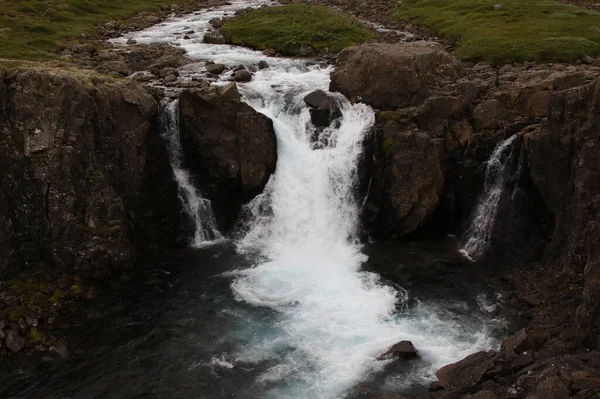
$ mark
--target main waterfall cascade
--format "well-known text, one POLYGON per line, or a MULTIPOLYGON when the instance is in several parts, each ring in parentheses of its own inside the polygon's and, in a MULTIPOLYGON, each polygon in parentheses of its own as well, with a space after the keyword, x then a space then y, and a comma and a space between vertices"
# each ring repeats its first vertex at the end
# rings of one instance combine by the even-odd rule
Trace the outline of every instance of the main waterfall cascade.
POLYGON ((210 200, 203 198, 197 188, 193 185, 192 180, 188 171, 182 167, 183 155, 180 138, 179 117, 179 102, 176 98, 175 100, 170 100, 164 104, 162 114, 163 136, 167 142, 169 157, 174 176, 178 184, 179 192, 179 197, 186 213, 194 223, 195 229, 191 245, 195 247, 200 247, 211 241, 223 238, 221 234, 218 230, 217 225, 210 200))
MULTIPOLYGON (((390 346, 402 340, 411 340, 419 352, 422 359, 413 365, 408 375, 399 377, 390 383, 400 388, 433 381, 436 370, 471 353, 492 348, 497 344, 489 333, 487 324, 481 320, 465 324, 445 310, 442 303, 425 302, 406 307, 408 292, 386 283, 377 274, 360 270, 366 259, 356 235, 359 210, 355 193, 358 163, 365 140, 374 122, 374 111, 365 104, 350 104, 343 96, 335 95, 342 113, 340 123, 321 132, 321 145, 315 146, 310 139, 316 135, 303 97, 315 89, 328 89, 330 68, 302 59, 268 58, 258 52, 238 47, 202 43, 201 37, 209 28, 208 20, 228 15, 237 9, 266 3, 237 1, 201 14, 174 19, 115 41, 122 44, 132 36, 138 43, 165 42, 180 45, 193 58, 216 61, 232 66, 240 63, 250 67, 261 60, 267 61, 270 67, 256 72, 250 82, 238 85, 243 100, 272 119, 277 138, 278 160, 276 171, 263 193, 247 205, 245 233, 236 241, 237 251, 255 262, 254 266, 223 274, 223 278, 232 278, 231 289, 236 300, 245 307, 250 306, 262 315, 266 312, 270 316, 259 318, 263 326, 259 331, 245 332, 243 326, 231 336, 241 337, 236 348, 213 359, 211 363, 232 369, 237 364, 270 365, 256 377, 257 397, 299 399, 342 399, 354 385, 384 368, 389 361, 377 360, 390 346), (181 41, 181 31, 194 30, 193 40, 181 41)), ((182 200, 197 226, 194 244, 218 237, 207 201, 201 198, 181 164, 181 146, 178 135, 176 100, 167 107, 169 117, 167 133, 174 172, 182 192, 182 200)))
POLYGON ((465 233, 464 244, 460 251, 471 260, 476 260, 482 257, 490 244, 492 235, 492 231, 495 223, 498 206, 507 178, 505 171, 509 158, 511 145, 519 135, 514 135, 499 143, 496 147, 486 164, 484 187, 472 216, 469 227, 465 233))

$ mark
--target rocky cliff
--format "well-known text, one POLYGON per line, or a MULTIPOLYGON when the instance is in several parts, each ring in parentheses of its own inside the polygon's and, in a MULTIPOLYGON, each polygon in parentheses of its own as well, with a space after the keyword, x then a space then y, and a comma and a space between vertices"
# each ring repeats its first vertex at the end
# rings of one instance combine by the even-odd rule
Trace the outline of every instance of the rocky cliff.
POLYGON ((438 372, 439 382, 431 386, 431 398, 588 398, 600 389, 598 367, 598 308, 600 304, 600 270, 598 246, 600 238, 600 164, 598 160, 600 123, 600 67, 587 65, 515 65, 496 68, 488 65, 460 65, 446 55, 439 46, 425 43, 365 45, 344 50, 332 75, 332 88, 377 107, 378 116, 373 136, 372 182, 364 212, 364 224, 372 234, 381 237, 404 237, 421 232, 464 232, 484 181, 487 161, 497 143, 513 135, 518 135, 510 147, 489 253, 512 261, 503 265, 504 279, 512 283, 513 291, 507 298, 512 308, 519 310, 525 328, 507 339, 499 352, 475 354, 438 372), (383 87, 378 87, 371 75, 386 76, 383 87), (371 82, 363 87, 355 81, 371 82), (373 57, 373 53, 383 53, 384 57, 373 57))
POLYGON ((0 232, 0 276, 14 275, 24 269, 44 264, 94 277, 106 277, 114 269, 131 267, 135 260, 146 255, 155 254, 176 242, 180 208, 168 158, 155 122, 158 110, 156 100, 140 86, 123 80, 116 80, 77 70, 68 71, 49 68, 16 69, 8 75, 2 69, 0 91, 0 176, 0 232))

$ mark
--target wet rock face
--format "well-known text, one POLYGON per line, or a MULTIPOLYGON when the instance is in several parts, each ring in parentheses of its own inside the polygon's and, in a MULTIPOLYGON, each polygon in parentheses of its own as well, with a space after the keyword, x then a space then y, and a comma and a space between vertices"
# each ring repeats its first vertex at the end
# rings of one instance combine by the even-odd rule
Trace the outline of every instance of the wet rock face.
POLYGON ((277 161, 276 140, 271 120, 240 101, 235 86, 231 85, 223 89, 211 88, 204 90, 185 90, 180 97, 180 115, 181 137, 184 154, 184 165, 194 174, 196 186, 211 200, 218 222, 223 231, 229 229, 237 219, 242 205, 261 193, 274 170, 277 161))
POLYGON ((321 90, 317 90, 304 97, 304 102, 311 107, 309 110, 311 117, 311 121, 314 126, 324 128, 330 126, 333 121, 341 117, 342 115, 338 105, 334 98, 321 90))
POLYGON ((410 106, 423 101, 430 94, 430 86, 435 84, 438 80, 448 78, 456 78, 458 74, 458 62, 439 45, 431 42, 414 42, 407 44, 386 44, 380 43, 357 46, 345 49, 338 55, 336 68, 331 75, 330 91, 340 91, 349 98, 360 99, 373 106, 380 109, 393 109, 410 106))
POLYGON ((12 275, 24 268, 45 263, 93 277, 109 276, 113 269, 130 267, 143 253, 150 254, 172 242, 177 211, 177 190, 170 178, 170 167, 158 131, 154 130, 153 121, 157 114, 157 103, 145 90, 133 83, 120 82, 116 84, 108 78, 85 76, 82 72, 28 69, 18 71, 10 81, 5 80, 6 98, 5 118, 0 122, 0 204, 0 275, 12 275), (174 218, 165 223, 167 215, 174 218))
POLYGON ((596 79, 588 84, 556 93, 550 99, 548 128, 525 135, 525 140, 528 146, 527 154, 533 183, 540 191, 544 202, 552 212, 556 219, 556 227, 553 233, 550 252, 561 255, 562 263, 576 266, 577 270, 584 272, 584 283, 583 300, 577 312, 578 339, 583 340, 598 324, 598 307, 600 303, 600 226, 598 219, 600 212, 600 159, 597 155, 600 150, 600 79, 596 79))

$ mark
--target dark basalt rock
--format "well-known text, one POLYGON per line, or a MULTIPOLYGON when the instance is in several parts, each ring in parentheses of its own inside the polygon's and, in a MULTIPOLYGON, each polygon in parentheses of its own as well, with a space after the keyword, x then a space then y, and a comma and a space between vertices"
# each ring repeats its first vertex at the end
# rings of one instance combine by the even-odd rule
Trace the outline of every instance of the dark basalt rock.
POLYGON ((144 254, 149 256, 177 242, 179 203, 166 151, 155 122, 157 107, 156 100, 135 82, 118 82, 89 72, 31 68, 17 70, 10 80, 4 79, 0 94, 4 117, 0 121, 0 268, 0 278, 43 263, 67 271, 93 277, 106 277, 115 269, 132 267, 134 261, 144 254))
POLYGON ((252 73, 246 69, 242 68, 237 70, 234 73, 234 78, 236 82, 247 82, 251 81, 252 77, 252 73))
POLYGON ((342 115, 338 105, 334 98, 322 90, 317 90, 304 97, 304 102, 312 108, 309 110, 311 117, 311 122, 317 127, 325 128, 330 126, 332 122, 341 117, 342 115))
POLYGON ((217 75, 220 75, 225 69, 225 65, 221 64, 207 64, 206 67, 207 72, 217 75))
POLYGON ((211 200, 220 228, 227 231, 236 220, 243 204, 249 201, 261 192, 274 171, 277 160, 276 141, 271 120, 240 101, 234 84, 222 89, 211 88, 204 90, 185 90, 180 97, 180 111, 181 137, 184 154, 184 165, 194 174, 196 186, 211 200))
POLYGON ((419 357, 418 352, 414 346, 411 341, 404 340, 394 345, 387 351, 378 358, 383 359, 403 359, 405 360, 410 359, 414 359, 419 357))

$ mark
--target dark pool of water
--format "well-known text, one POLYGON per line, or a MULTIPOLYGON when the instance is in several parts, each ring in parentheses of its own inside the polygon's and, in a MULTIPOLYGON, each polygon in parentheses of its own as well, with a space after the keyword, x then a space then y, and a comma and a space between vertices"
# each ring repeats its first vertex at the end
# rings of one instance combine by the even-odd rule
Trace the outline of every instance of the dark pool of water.
MULTIPOLYGON (((187 250, 170 256, 159 263, 146 266, 134 275, 131 282, 122 284, 116 289, 103 292, 103 298, 92 319, 76 330, 86 354, 48 361, 31 360, 30 365, 0 361, 0 398, 22 398, 90 399, 103 398, 261 398, 265 387, 256 384, 256 376, 272 365, 269 361, 245 366, 236 364, 234 368, 223 367, 216 359, 223 358, 254 334, 262 334, 273 315, 271 310, 254 308, 236 301, 230 290, 231 277, 222 276, 224 272, 251 266, 252 261, 237 254, 231 245, 225 244, 200 250, 187 250)), ((483 265, 470 263, 460 256, 452 239, 396 244, 379 243, 366 245, 364 251, 370 258, 363 268, 379 273, 386 283, 399 285, 409 291, 411 299, 406 306, 413 306, 417 300, 434 302, 446 308, 456 317, 473 317, 481 311, 475 296, 482 294, 490 299, 499 289, 494 274, 483 265)), ((390 393, 376 387, 387 378, 385 374, 371 377, 371 386, 377 394, 390 393)), ((417 386, 403 393, 418 394, 426 387, 417 386)), ((357 390, 349 397, 363 397, 357 390)))

